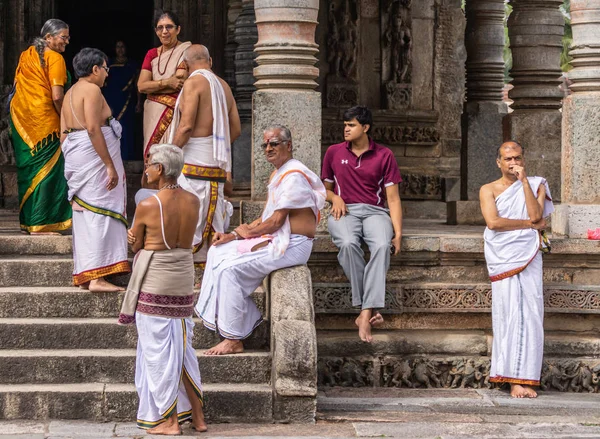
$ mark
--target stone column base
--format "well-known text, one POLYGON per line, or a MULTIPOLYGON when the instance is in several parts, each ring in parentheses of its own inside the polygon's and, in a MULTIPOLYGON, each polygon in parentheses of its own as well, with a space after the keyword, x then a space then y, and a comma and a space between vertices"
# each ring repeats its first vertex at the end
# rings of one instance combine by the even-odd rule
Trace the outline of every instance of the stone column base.
POLYGON ((451 201, 447 203, 447 224, 452 225, 486 225, 485 221, 482 215, 479 201, 451 201))
POLYGON ((268 179, 274 168, 265 158, 260 145, 263 141, 263 131, 270 126, 276 124, 283 125, 289 128, 292 134, 293 153, 294 157, 302 162, 316 174, 320 176, 321 168, 321 93, 309 90, 267 89, 256 91, 253 95, 253 125, 252 196, 252 200, 262 200, 266 199, 268 179))
POLYGON ((570 238, 580 238, 587 239, 587 229, 595 229, 600 227, 600 205, 584 204, 563 204, 555 206, 555 211, 552 216, 552 233, 555 235, 567 236, 570 238))

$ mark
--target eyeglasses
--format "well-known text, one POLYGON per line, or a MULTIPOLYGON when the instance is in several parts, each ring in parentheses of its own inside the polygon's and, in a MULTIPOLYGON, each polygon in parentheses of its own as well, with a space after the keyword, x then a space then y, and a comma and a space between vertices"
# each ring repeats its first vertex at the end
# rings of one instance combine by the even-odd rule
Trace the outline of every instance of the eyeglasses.
POLYGON ((146 168, 148 168, 155 165, 161 165, 161 163, 155 162, 151 163, 147 163, 145 167, 146 168))
POLYGON ((104 69, 105 69, 106 73, 108 73, 110 69, 109 67, 105 66, 99 66, 104 69))
POLYGON ((263 143, 260 145, 263 150, 266 150, 269 145, 272 148, 274 148, 280 145, 280 144, 288 142, 288 140, 270 140, 269 142, 265 143, 263 143))
POLYGON ((161 32, 164 30, 168 30, 166 31, 171 32, 177 26, 170 24, 166 25, 160 25, 155 28, 155 29, 157 32, 161 32))
POLYGON ((58 35, 58 37, 60 37, 63 41, 68 42, 70 40, 70 36, 66 35, 58 35))

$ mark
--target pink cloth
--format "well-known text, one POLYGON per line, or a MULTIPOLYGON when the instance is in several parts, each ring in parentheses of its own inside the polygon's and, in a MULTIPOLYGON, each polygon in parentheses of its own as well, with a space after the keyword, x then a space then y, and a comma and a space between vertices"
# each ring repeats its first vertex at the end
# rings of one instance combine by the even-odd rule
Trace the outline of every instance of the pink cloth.
POLYGON ((239 255, 251 252, 253 247, 263 242, 272 240, 272 236, 262 236, 260 237, 254 238, 241 240, 238 244, 237 249, 239 255))

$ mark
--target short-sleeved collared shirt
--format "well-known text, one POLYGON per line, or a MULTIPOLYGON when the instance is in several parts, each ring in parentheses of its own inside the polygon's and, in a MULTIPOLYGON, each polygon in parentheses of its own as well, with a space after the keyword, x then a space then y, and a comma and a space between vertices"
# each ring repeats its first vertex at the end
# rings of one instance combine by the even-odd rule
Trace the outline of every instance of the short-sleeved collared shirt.
POLYGON ((351 142, 345 142, 333 145, 327 149, 323 162, 321 179, 326 182, 334 183, 334 192, 343 199, 346 204, 361 203, 384 207, 386 199, 386 193, 385 188, 400 183, 402 180, 395 157, 390 149, 376 143, 370 138, 369 149, 358 157, 351 151, 351 142))

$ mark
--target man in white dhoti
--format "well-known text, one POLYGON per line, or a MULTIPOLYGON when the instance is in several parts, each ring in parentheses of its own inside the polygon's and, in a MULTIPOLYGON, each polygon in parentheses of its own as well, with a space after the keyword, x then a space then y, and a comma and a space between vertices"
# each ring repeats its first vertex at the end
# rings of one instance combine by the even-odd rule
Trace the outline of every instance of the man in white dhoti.
POLYGON ((190 74, 184 85, 176 104, 173 123, 176 128, 172 132, 171 143, 183 148, 185 164, 178 182, 184 189, 196 194, 200 202, 199 220, 194 239, 194 262, 203 267, 213 232, 225 232, 225 225, 228 221, 229 202, 224 199, 224 184, 231 176, 231 143, 241 134, 241 125, 234 97, 228 84, 211 71, 212 63, 207 47, 200 45, 192 45, 186 51, 185 58, 190 74))
POLYGON ((484 232, 485 256, 492 287, 492 308, 493 340, 490 375, 490 382, 511 383, 511 396, 519 398, 528 397, 533 398, 538 395, 531 386, 538 386, 542 367, 544 336, 543 323, 544 305, 542 271, 542 251, 546 249, 543 230, 546 226, 545 219, 554 210, 547 181, 541 177, 526 177, 522 146, 515 142, 505 142, 498 150, 497 164, 503 174, 501 178, 482 187, 480 191, 481 208, 487 227, 484 232))
POLYGON ((307 263, 312 249, 312 244, 319 218, 319 212, 325 203, 326 191, 319 177, 299 161, 292 158, 292 142, 290 130, 282 126, 274 126, 264 132, 262 147, 267 160, 275 166, 268 187, 268 200, 261 217, 250 224, 242 224, 229 234, 216 233, 209 251, 199 299, 195 309, 207 328, 217 332, 226 339, 204 353, 208 355, 219 355, 243 352, 242 340, 248 337, 262 321, 261 314, 250 296, 268 274, 275 270, 307 263))
POLYGON ((198 218, 199 202, 196 196, 182 189, 177 183, 183 164, 183 155, 180 148, 172 145, 155 145, 150 148, 150 154, 145 172, 149 183, 158 183, 158 192, 143 200, 137 205, 135 223, 128 235, 128 240, 136 254, 132 275, 123 302, 119 320, 120 324, 136 323, 138 335, 135 382, 139 397, 137 425, 153 434, 181 434, 180 423, 192 419, 192 429, 203 431, 207 429, 202 410, 203 402, 199 367, 192 341, 194 324, 192 320, 194 299, 194 269, 192 252, 193 238, 198 218))
POLYGON ((73 250, 74 262, 73 283, 93 292, 116 292, 123 289, 106 281, 105 276, 129 272, 130 268, 127 255, 126 180, 120 149, 121 126, 111 115, 111 111, 100 90, 108 75, 107 56, 97 49, 85 48, 74 57, 73 65, 79 81, 67 92, 61 114, 61 146, 65 161, 65 177, 69 187, 68 196, 73 208, 73 250))

